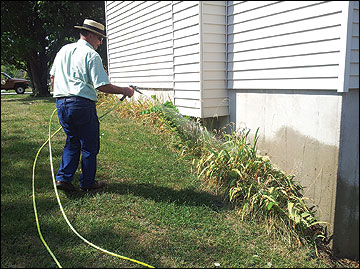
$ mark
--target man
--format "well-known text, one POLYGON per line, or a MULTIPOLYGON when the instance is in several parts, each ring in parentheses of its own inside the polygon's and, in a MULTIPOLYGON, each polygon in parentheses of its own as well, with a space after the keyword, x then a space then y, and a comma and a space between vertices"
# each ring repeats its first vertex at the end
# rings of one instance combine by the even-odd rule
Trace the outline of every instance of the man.
POLYGON ((85 19, 82 26, 74 26, 80 30, 80 38, 76 43, 65 45, 57 54, 50 72, 51 83, 53 90, 53 95, 56 99, 56 104, 59 121, 67 137, 59 170, 56 176, 56 184, 57 188, 65 191, 74 191, 75 187, 71 183, 78 166, 80 158, 80 151, 82 154, 81 162, 80 189, 83 191, 102 188, 105 182, 95 180, 97 160, 97 155, 100 149, 99 128, 99 121, 97 115, 96 108, 97 94, 96 90, 106 93, 115 94, 122 94, 129 97, 133 96, 134 90, 130 87, 120 87, 110 84, 108 77, 105 71, 100 57, 96 50, 102 43, 103 38, 106 38, 104 25, 92 20, 85 19))

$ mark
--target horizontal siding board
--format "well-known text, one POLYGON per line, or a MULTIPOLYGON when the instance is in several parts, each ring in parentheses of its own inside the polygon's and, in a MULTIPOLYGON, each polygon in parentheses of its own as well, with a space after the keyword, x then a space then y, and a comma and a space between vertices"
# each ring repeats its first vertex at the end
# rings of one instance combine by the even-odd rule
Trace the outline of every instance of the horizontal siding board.
POLYGON ((210 33, 203 33, 203 42, 207 42, 207 43, 211 42, 216 43, 226 43, 225 33, 218 34, 210 33))
POLYGON ((339 51, 330 52, 313 54, 306 54, 295 56, 283 57, 279 57, 270 59, 268 58, 256 60, 234 61, 228 63, 228 69, 233 71, 248 70, 258 69, 277 68, 289 68, 294 67, 309 66, 317 64, 325 65, 334 64, 340 64, 339 51))
POLYGON ((199 81, 195 82, 191 81, 187 81, 183 82, 179 81, 175 81, 174 83, 174 87, 175 93, 178 90, 186 90, 191 91, 195 90, 200 91, 200 83, 199 81))
POLYGON ((177 12, 173 13, 173 21, 176 22, 186 19, 186 18, 191 16, 198 15, 199 11, 199 8, 197 4, 190 7, 179 12, 177 12))
MULTIPOLYGON (((198 6, 198 2, 196 1, 181 1, 179 2, 174 4, 173 7, 173 13, 175 14, 184 11, 188 10, 195 6, 198 6)), ((185 14, 184 16, 186 16, 185 14)))
MULTIPOLYGON (((113 25, 118 22, 118 23, 121 22, 120 26, 133 23, 132 22, 131 20, 141 19, 139 19, 136 15, 134 19, 134 14, 138 14, 139 17, 143 16, 152 11, 156 10, 159 7, 156 5, 156 1, 135 1, 131 3, 130 3, 125 6, 122 7, 119 5, 116 11, 108 15, 108 22, 112 25, 113 25)), ((112 27, 108 28, 112 30, 112 27)))
POLYGON ((222 34, 226 31, 226 27, 225 25, 209 24, 204 24, 203 27, 203 31, 207 33, 218 34, 222 34))
POLYGON ((203 55, 203 61, 217 61, 221 62, 224 61, 225 57, 226 57, 225 52, 204 52, 203 55))
POLYGON ((136 86, 140 88, 163 89, 171 89, 173 84, 173 82, 171 81, 158 81, 154 82, 142 81, 137 81, 129 79, 130 80, 124 81, 119 81, 118 78, 114 77, 116 78, 111 78, 111 83, 113 83, 115 85, 121 86, 123 87, 125 85, 134 85, 136 82, 136 86))
POLYGON ((253 3, 250 2, 252 1, 242 1, 244 2, 236 1, 228 1, 228 14, 234 14, 234 15, 251 11, 258 9, 265 8, 274 4, 276 4, 280 1, 253 1, 253 3))
POLYGON ((282 80, 276 79, 266 79, 262 80, 258 79, 248 80, 228 80, 228 87, 231 89, 298 89, 321 90, 337 90, 337 80, 338 82, 337 76, 333 78, 323 78, 301 79, 287 79, 282 80))
POLYGON ((337 78, 339 75, 339 69, 337 64, 333 66, 307 67, 294 68, 274 69, 255 70, 249 71, 228 71, 228 80, 240 78, 241 79, 285 79, 308 78, 333 78, 331 77, 337 78))
POLYGON ((115 57, 119 57, 137 55, 164 50, 168 48, 172 48, 172 40, 167 40, 169 41, 164 41, 160 43, 154 43, 150 45, 143 47, 124 50, 117 48, 110 50, 110 54, 115 57))
POLYGON ((191 35, 198 34, 199 32, 199 27, 198 25, 194 25, 186 28, 174 31, 173 36, 174 34, 174 39, 178 39, 184 37, 190 36, 191 35))
POLYGON ((137 55, 152 52, 161 50, 169 48, 172 48, 172 40, 168 40, 160 43, 154 43, 150 45, 150 44, 146 46, 138 48, 134 48, 126 50, 120 49, 118 48, 112 49, 110 54, 115 57, 121 57, 126 56, 137 55))
POLYGON ((203 107, 205 108, 209 108, 228 107, 229 103, 228 96, 221 98, 203 98, 203 107))
POLYGON ((294 56, 298 55, 311 54, 331 52, 338 51, 340 48, 340 39, 334 39, 330 40, 325 40, 317 42, 311 42, 303 44, 299 44, 280 47, 263 48, 263 49, 254 50, 243 52, 233 52, 229 51, 228 56, 229 61, 241 61, 253 59, 263 59, 277 57, 282 57, 294 55, 294 56))
POLYGON ((225 27, 226 21, 226 16, 225 18, 224 14, 220 15, 207 14, 203 14, 202 20, 204 24, 205 23, 213 24, 224 25, 225 27))
POLYGON ((124 11, 118 14, 113 19, 109 19, 109 23, 117 27, 121 30, 123 30, 129 27, 132 27, 137 24, 143 24, 144 20, 148 20, 152 18, 150 14, 154 14, 156 16, 160 16, 165 13, 169 10, 171 10, 171 4, 166 2, 147 1, 142 3, 137 2, 136 6, 134 3, 134 8, 129 9, 128 11, 124 11))
MULTIPOLYGON (((275 16, 259 18, 256 22, 250 21, 240 23, 236 23, 228 26, 228 31, 231 33, 239 33, 264 28, 271 28, 277 25, 286 24, 307 20, 323 16, 327 16, 334 13, 340 13, 341 11, 342 5, 341 1, 335 1, 333 2, 327 2, 323 4, 309 7, 305 9, 301 9, 292 11, 288 13, 282 13, 275 16)), ((235 17, 240 18, 241 16, 235 17)))
POLYGON ((231 14, 228 19, 228 24, 232 24, 236 22, 240 22, 253 21, 259 19, 268 17, 275 16, 282 13, 290 12, 294 10, 311 6, 323 3, 323 1, 284 1, 282 2, 278 2, 271 5, 264 5, 259 8, 253 9, 249 11, 242 11, 241 9, 242 5, 238 5, 238 13, 229 13, 231 14))
POLYGON ((284 24, 273 26, 270 32, 268 28, 263 28, 257 29, 253 31, 244 32, 240 34, 231 32, 228 27, 228 42, 230 43, 241 42, 258 39, 263 39, 279 36, 286 35, 308 31, 312 31, 318 29, 322 29, 330 27, 339 26, 341 18, 341 13, 335 13, 327 16, 319 17, 314 18, 310 20, 305 20, 294 22, 290 24, 284 24))
POLYGON ((184 99, 185 98, 189 98, 190 95, 192 98, 200 100, 201 98, 200 93, 201 92, 197 90, 193 91, 180 90, 176 90, 175 93, 174 97, 178 99, 179 98, 180 100, 180 98, 184 99))
POLYGON ((129 1, 117 2, 119 1, 113 1, 115 2, 115 6, 113 6, 117 8, 111 8, 110 12, 106 13, 107 19, 110 23, 114 20, 114 18, 118 17, 124 12, 125 12, 132 9, 130 8, 135 8, 136 6, 141 5, 145 3, 145 1, 137 1, 137 4, 134 0, 132 3, 129 3, 129 1))
POLYGON ((339 38, 340 34, 340 28, 339 26, 333 27, 325 29, 321 29, 307 32, 296 33, 287 35, 274 37, 263 39, 258 39, 246 42, 233 43, 228 45, 228 49, 233 52, 240 51, 244 51, 275 47, 301 44, 315 42, 320 42, 323 40, 334 39, 339 38))
POLYGON ((154 26, 151 30, 152 31, 146 31, 150 29, 148 29, 143 31, 141 30, 136 33, 133 34, 125 39, 117 38, 113 38, 113 36, 108 34, 110 40, 108 42, 110 48, 116 47, 120 47, 130 45, 138 45, 141 41, 145 42, 152 39, 162 36, 172 35, 172 27, 170 23, 168 25, 166 24, 162 24, 154 26))
POLYGON ((190 64, 195 63, 199 63, 200 59, 200 57, 199 52, 196 53, 188 55, 178 56, 174 56, 174 65, 190 64))
POLYGON ((229 107, 227 106, 225 107, 207 107, 204 111, 202 116, 204 117, 202 118, 216 117, 225 116, 229 115, 229 107))
POLYGON ((109 49, 111 50, 117 48, 121 51, 129 50, 138 48, 142 48, 151 45, 168 41, 172 41, 172 36, 171 32, 166 32, 162 31, 160 35, 160 33, 152 33, 152 35, 135 37, 129 40, 125 43, 126 42, 114 42, 109 44, 109 49))
POLYGON ((199 19, 198 14, 196 14, 189 17, 187 18, 173 23, 173 27, 174 31, 183 29, 191 26, 198 25, 199 23, 199 19))
POLYGON ((185 73, 189 72, 190 69, 192 71, 190 72, 195 72, 200 73, 200 67, 199 63, 191 63, 193 64, 179 65, 175 65, 174 68, 174 73, 185 73))
POLYGON ((109 52, 109 55, 113 60, 118 59, 122 61, 123 62, 131 61, 140 59, 151 58, 157 57, 165 55, 171 55, 172 53, 172 48, 170 47, 171 48, 156 49, 158 50, 144 52, 137 54, 130 55, 126 56, 121 56, 121 57, 115 53, 109 52))
POLYGON ((135 76, 129 75, 126 77, 119 74, 119 76, 118 77, 118 73, 112 73, 112 77, 115 78, 116 78, 117 81, 122 82, 130 81, 137 82, 172 82, 172 76, 167 75, 149 76, 145 76, 139 77, 141 76, 135 76))
POLYGON ((172 76, 173 72, 172 68, 162 68, 161 70, 157 69, 153 70, 134 70, 126 72, 125 72, 122 70, 120 70, 112 71, 112 75, 119 74, 124 78, 129 77, 154 77, 159 76, 157 77, 164 76, 172 76))
POLYGON ((226 64, 225 60, 223 61, 213 61, 215 62, 208 61, 204 61, 204 64, 203 71, 219 71, 224 72, 226 69, 226 64))
POLYGON ((200 109, 201 105, 201 101, 197 99, 190 99, 174 98, 174 104, 177 106, 192 108, 200 109))
POLYGON ((191 81, 195 82, 200 81, 200 73, 196 73, 197 72, 193 73, 182 73, 174 74, 174 80, 177 81, 182 81, 184 82, 191 81))
POLYGON ((206 80, 225 80, 226 76, 226 72, 225 70, 217 71, 219 70, 211 71, 207 70, 206 72, 204 69, 203 74, 203 79, 206 80))
POLYGON ((171 53, 167 55, 161 55, 156 57, 142 58, 137 59, 129 61, 125 61, 121 58, 113 59, 112 58, 109 64, 111 65, 111 69, 113 68, 130 67, 138 69, 141 69, 141 66, 146 65, 150 66, 147 68, 151 69, 151 64, 166 63, 168 63, 168 66, 172 66, 172 61, 173 57, 171 53))
POLYGON ((175 39, 174 42, 174 48, 176 48, 186 46, 192 44, 199 44, 199 37, 197 33, 191 35, 181 38, 175 39))
POLYGON ((200 111, 201 110, 196 108, 192 108, 177 106, 178 110, 179 110, 180 114, 185 115, 191 116, 194 117, 201 117, 200 111))
POLYGON ((227 86, 226 85, 226 81, 224 80, 208 81, 210 80, 206 81, 206 79, 203 83, 203 88, 206 89, 219 89, 226 90, 227 86))
POLYGON ((224 43, 215 43, 205 42, 203 43, 204 51, 209 52, 207 53, 216 52, 224 53, 226 49, 225 40, 224 43))
POLYGON ((204 101, 206 99, 220 98, 221 99, 228 98, 228 94, 227 90, 215 88, 213 89, 205 89, 207 90, 203 92, 203 97, 204 101))
POLYGON ((158 27, 164 22, 169 21, 170 24, 171 22, 171 12, 170 15, 168 11, 164 13, 155 17, 149 16, 149 18, 145 21, 132 26, 126 27, 123 29, 117 29, 114 33, 112 37, 116 42, 115 38, 117 37, 117 38, 121 37, 122 39, 127 38, 128 38, 134 35, 138 35, 138 31, 142 30, 148 32, 152 31, 158 27))
MULTIPOLYGON (((225 4, 224 0, 222 4, 213 5, 215 4, 211 2, 213 1, 204 1, 203 8, 202 12, 203 12, 204 15, 210 14, 210 15, 214 16, 218 15, 225 16, 226 11, 225 4)), ((204 22, 206 22, 205 20, 204 22)))
POLYGON ((184 55, 194 54, 199 52, 200 49, 199 44, 190 44, 190 45, 177 48, 174 48, 174 57, 184 55))
POLYGON ((166 70, 171 69, 172 71, 172 61, 167 62, 153 63, 151 60, 151 63, 147 64, 133 65, 127 66, 120 62, 118 63, 114 63, 112 64, 112 68, 116 68, 116 72, 135 72, 151 70, 162 70, 162 69, 166 70))

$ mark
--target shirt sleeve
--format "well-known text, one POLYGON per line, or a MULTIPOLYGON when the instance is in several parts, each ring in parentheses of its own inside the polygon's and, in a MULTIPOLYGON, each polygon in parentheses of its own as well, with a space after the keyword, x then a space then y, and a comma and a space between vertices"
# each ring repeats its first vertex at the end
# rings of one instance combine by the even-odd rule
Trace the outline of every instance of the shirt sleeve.
POLYGON ((101 58, 98 54, 90 61, 89 66, 89 73, 90 79, 95 89, 99 87, 110 83, 109 79, 104 69, 101 58))

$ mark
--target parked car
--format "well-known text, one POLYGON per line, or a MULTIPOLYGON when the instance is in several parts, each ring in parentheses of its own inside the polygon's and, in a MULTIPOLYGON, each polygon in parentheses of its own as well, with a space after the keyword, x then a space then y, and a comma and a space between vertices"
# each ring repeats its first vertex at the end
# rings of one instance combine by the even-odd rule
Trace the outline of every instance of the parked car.
POLYGON ((25 89, 29 87, 30 81, 25 79, 21 79, 13 78, 7 74, 3 72, 1 72, 1 90, 16 90, 14 91, 18 94, 24 94, 25 90, 25 89))

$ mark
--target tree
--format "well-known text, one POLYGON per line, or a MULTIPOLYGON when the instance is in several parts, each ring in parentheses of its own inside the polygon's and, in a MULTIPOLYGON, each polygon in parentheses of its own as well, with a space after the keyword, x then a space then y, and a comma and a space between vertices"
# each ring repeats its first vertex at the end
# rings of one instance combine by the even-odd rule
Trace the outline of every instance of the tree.
MULTIPOLYGON (((34 95, 39 96, 46 96, 50 95, 48 85, 49 71, 58 50, 65 44, 76 41, 79 36, 79 30, 73 27, 76 25, 82 25, 85 18, 93 19, 105 25, 104 1, 1 1, 1 65, 12 65, 19 69, 26 71, 29 75, 32 82, 34 95)), ((97 50, 102 57, 105 64, 106 62, 106 44, 104 40, 104 44, 97 50)))

